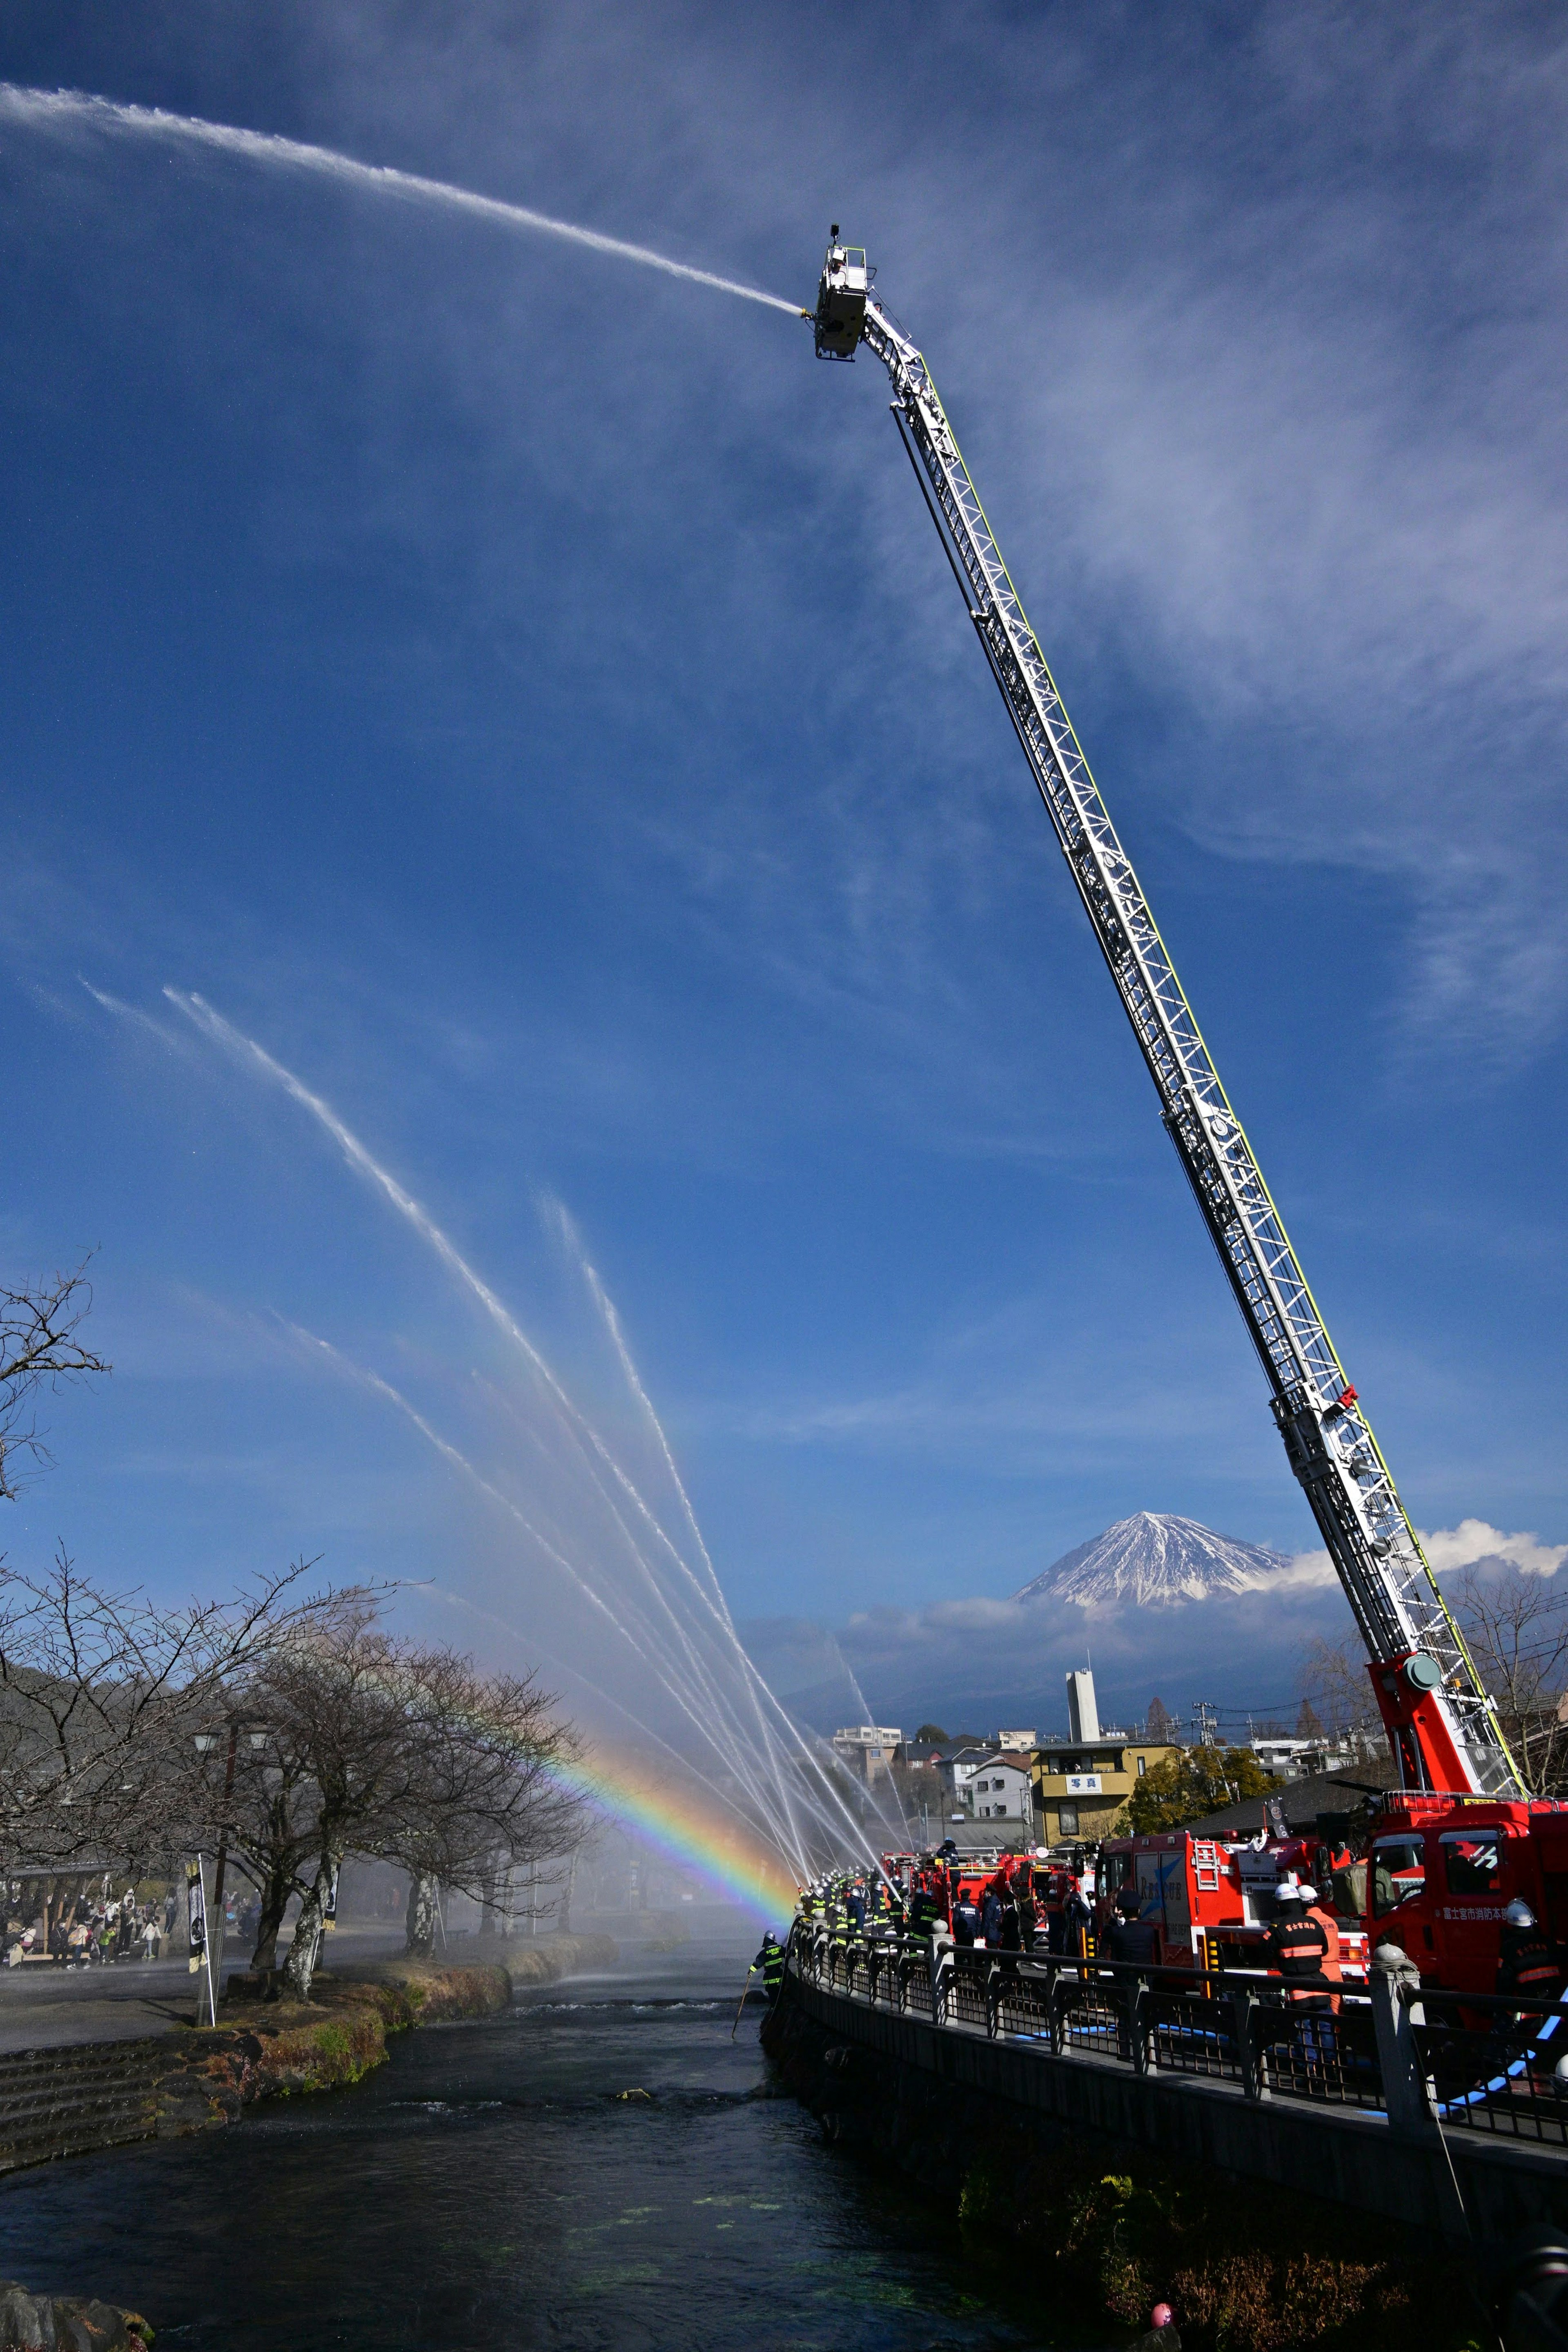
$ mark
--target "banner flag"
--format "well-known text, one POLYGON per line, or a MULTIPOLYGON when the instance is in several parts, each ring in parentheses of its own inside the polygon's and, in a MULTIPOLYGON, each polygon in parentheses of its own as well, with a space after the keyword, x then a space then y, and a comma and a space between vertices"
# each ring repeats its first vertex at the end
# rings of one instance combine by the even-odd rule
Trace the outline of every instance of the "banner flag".
POLYGON ((197 1973, 204 1964, 206 1948, 206 1926, 204 1888, 200 1860, 187 1861, 185 1868, 189 1927, 189 1972, 197 1973))

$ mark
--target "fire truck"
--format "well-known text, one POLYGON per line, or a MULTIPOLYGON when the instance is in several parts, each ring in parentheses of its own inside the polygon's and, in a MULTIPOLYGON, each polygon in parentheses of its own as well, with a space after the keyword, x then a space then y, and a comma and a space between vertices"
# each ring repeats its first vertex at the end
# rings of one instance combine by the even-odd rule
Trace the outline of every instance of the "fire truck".
POLYGON ((1154 1929, 1155 1965, 1198 1971, 1223 1966, 1258 1969, 1266 1965, 1261 1948, 1273 1920, 1273 1891, 1287 1874, 1316 1886, 1319 1904, 1334 1916, 1339 1929, 1341 1974, 1350 1983, 1365 1980, 1368 1942, 1361 1896, 1361 1874, 1333 1832, 1249 1842, 1197 1836, 1186 1830, 1112 1838, 1102 1845, 1096 1872, 1095 1933, 1103 1938, 1126 1887, 1137 1889, 1140 1919, 1154 1929))
MULTIPOLYGON (((1534 1888, 1544 1923, 1558 1937, 1555 1828, 1529 1800, 1496 1709, 1435 1576, 1361 1398, 1338 1354, 1242 1123, 1228 1094, 1129 855, 1089 764, 1003 558, 922 352, 882 302, 862 248, 842 245, 833 225, 810 322, 818 358, 845 363, 866 349, 888 372, 892 415, 1092 933, 1155 1088, 1160 1113, 1258 1357, 1278 1432, 1364 1641, 1372 1685, 1408 1803, 1402 1821, 1388 1815, 1369 1875, 1406 1890, 1387 1916, 1414 1937, 1416 1958, 1436 1974, 1495 1972, 1503 1884, 1534 1888), (1461 1885, 1467 1846, 1482 1829, 1494 1832, 1498 1885, 1473 1895, 1461 1885), (1396 1866, 1402 1834, 1409 1858, 1396 1866)), ((1118 1841, 1172 1957, 1262 1932, 1237 1845, 1189 1839, 1182 1845, 1118 1841)), ((1362 1925, 1385 1926, 1362 1907, 1362 1925)))
POLYGON ((1568 1948, 1568 1804, 1553 1801, 1465 1800, 1402 1790, 1390 1793, 1375 1819, 1366 1861, 1365 1924, 1373 1942, 1400 1945, 1433 1986, 1483 1994, 1495 1990, 1503 1911, 1516 1898, 1527 1901, 1554 1948, 1568 1948))

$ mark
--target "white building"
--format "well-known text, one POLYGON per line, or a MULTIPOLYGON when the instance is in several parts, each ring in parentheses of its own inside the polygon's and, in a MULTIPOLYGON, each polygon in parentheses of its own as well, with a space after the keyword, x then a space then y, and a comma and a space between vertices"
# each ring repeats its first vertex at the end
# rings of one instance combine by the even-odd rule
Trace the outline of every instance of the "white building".
POLYGON ((1354 1744, 1344 1739, 1332 1740, 1322 1734, 1315 1738, 1261 1736, 1252 1738, 1246 1745, 1265 1770, 1288 1777, 1306 1776, 1313 1771, 1343 1766, 1355 1760, 1354 1744))
POLYGON ((841 1728, 834 1733, 832 1744, 835 1754, 867 1784, 888 1771, 895 1749, 902 1742, 902 1730, 895 1727, 862 1726, 841 1728))
POLYGON ((1031 1754, 1038 1744, 1035 1730, 1031 1729, 999 1730, 994 1735, 992 1744, 995 1749, 1004 1754, 1027 1752, 1031 1754))
POLYGON ((960 1750, 938 1766, 943 1785, 945 1820, 995 1822, 1001 1838, 1026 1833, 1032 1821, 1030 1773, 1028 1765, 998 1751, 971 1748, 960 1750))

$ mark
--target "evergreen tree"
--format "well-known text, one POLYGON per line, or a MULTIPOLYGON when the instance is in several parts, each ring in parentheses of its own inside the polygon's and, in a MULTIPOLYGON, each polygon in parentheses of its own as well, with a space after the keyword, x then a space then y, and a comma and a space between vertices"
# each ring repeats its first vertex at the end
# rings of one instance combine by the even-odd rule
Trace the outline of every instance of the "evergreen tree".
POLYGON ((1243 1800, 1260 1797, 1281 1785, 1277 1777, 1265 1772, 1249 1749, 1205 1746, 1161 1760, 1139 1779, 1115 1824, 1116 1834, 1157 1832, 1180 1828, 1243 1800))

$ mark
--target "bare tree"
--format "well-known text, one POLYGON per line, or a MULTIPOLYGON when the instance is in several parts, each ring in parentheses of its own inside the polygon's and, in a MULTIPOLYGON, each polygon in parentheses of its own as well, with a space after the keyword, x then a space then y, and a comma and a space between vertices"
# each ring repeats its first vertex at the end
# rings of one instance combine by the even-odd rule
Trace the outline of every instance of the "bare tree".
POLYGON ((1564 1686, 1568 1680, 1568 1594, 1558 1590, 1554 1580, 1529 1576, 1509 1562, 1499 1574, 1484 1575, 1478 1567, 1467 1568, 1453 1589, 1452 1603, 1482 1679, 1498 1704, 1500 1726, 1532 1795, 1562 1795, 1568 1785, 1568 1720, 1564 1719, 1564 1686))
POLYGON ((589 1810, 560 1776, 580 1752, 573 1734, 554 1715, 555 1702, 532 1675, 483 1677, 467 1658, 442 1650, 408 1659, 410 1729, 423 1750, 422 1786, 404 1820, 387 1825, 379 1851, 402 1863, 411 1874, 406 1939, 410 1951, 427 1953, 434 1946, 435 1893, 442 1884, 486 1901, 500 1876, 519 1865, 574 1853, 591 1823, 589 1810))
POLYGON ((200 1832, 187 1759, 230 1689, 252 1673, 269 1649, 323 1604, 290 1599, 306 1562, 264 1579, 232 1602, 195 1602, 172 1610, 155 1607, 141 1592, 114 1593, 85 1579, 63 1550, 43 1577, 26 1577, 0 1561, 0 1862, 9 1864, 133 1863, 176 1850, 200 1832))
POLYGON ((27 1455, 42 1466, 48 1456, 33 1413, 39 1391, 57 1389, 63 1381, 107 1371, 111 1368, 76 1337, 92 1304, 84 1265, 72 1274, 56 1273, 52 1278, 19 1289, 0 1286, 0 1499, 16 1498, 16 1461, 27 1455))
MULTIPOLYGON (((1447 1588, 1448 1599, 1484 1685, 1497 1702, 1500 1724, 1529 1790, 1537 1795, 1568 1794, 1568 1591, 1560 1591, 1554 1579, 1531 1577, 1510 1562, 1491 1571, 1472 1565, 1447 1588)), ((1354 1731, 1370 1746, 1378 1745, 1381 1725, 1364 1658, 1348 1643, 1332 1644, 1320 1640, 1308 1645, 1305 1687, 1336 1729, 1354 1731)))
POLYGON ((1305 1646, 1303 1678, 1303 1711, 1310 1706, 1334 1735, 1351 1735, 1364 1747, 1382 1738, 1382 1719, 1378 1711, 1364 1652, 1345 1640, 1335 1644, 1319 1637, 1305 1646))
POLYGON ((454 1651, 422 1649, 382 1630, 377 1596, 360 1593, 303 1622, 257 1663, 231 1697, 240 1732, 221 1790, 215 1756, 208 1766, 209 1836, 223 1838, 262 1894, 262 1918, 255 1965, 270 1968, 287 1902, 298 1893, 301 1906, 283 1974, 290 1992, 309 1999, 329 1894, 349 1853, 401 1862, 411 1873, 411 1945, 427 1949, 436 1884, 453 1884, 483 1897, 504 1867, 561 1851, 580 1835, 584 1811, 559 1778, 576 1748, 532 1677, 486 1677, 454 1651))

